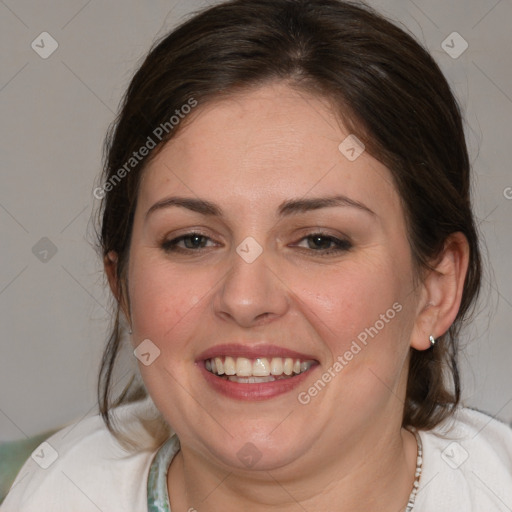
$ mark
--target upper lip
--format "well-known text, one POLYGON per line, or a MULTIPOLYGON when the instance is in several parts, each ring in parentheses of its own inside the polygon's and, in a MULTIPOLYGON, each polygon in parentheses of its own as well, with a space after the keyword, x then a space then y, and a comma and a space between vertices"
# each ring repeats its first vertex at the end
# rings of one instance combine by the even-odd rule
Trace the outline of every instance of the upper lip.
POLYGON ((244 357, 249 359, 253 359, 265 357, 278 357, 298 359, 303 361, 312 360, 317 360, 314 356, 280 347, 275 345, 263 343, 256 345, 232 344, 227 344, 217 345, 210 348, 203 352, 198 356, 197 361, 202 361, 207 359, 211 359, 215 357, 229 356, 234 357, 244 357))

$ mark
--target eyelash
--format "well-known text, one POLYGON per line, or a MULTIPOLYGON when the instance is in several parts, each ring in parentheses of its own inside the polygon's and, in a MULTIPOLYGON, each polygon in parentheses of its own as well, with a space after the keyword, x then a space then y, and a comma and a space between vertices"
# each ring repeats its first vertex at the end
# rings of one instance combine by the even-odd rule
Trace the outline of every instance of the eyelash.
POLYGON ((321 256, 328 256, 334 254, 338 254, 344 252, 348 252, 353 246, 351 242, 347 239, 340 239, 326 233, 320 232, 314 232, 300 239, 299 242, 303 240, 308 240, 316 239, 320 238, 331 243, 335 246, 334 248, 326 249, 318 251, 308 248, 304 248, 307 250, 311 250, 321 256))
MULTIPOLYGON (((170 240, 164 240, 161 244, 162 249, 166 252, 177 252, 188 253, 191 251, 196 251, 196 249, 178 247, 177 244, 186 239, 190 239, 195 237, 199 237, 204 239, 211 240, 207 236, 197 232, 192 232, 180 236, 170 240)), ((201 250, 204 247, 200 247, 201 250)))
MULTIPOLYGON (((348 252, 353 246, 351 242, 347 239, 340 239, 322 232, 315 232, 303 237, 299 241, 316 239, 320 238, 335 245, 335 248, 324 249, 317 250, 309 248, 301 248, 307 251, 310 250, 316 253, 320 256, 327 256, 344 252, 348 252)), ((180 236, 171 240, 164 240, 161 244, 162 249, 168 253, 184 253, 197 252, 202 249, 209 249, 204 247, 192 248, 187 248, 179 247, 178 244, 185 240, 198 237, 207 241, 212 239, 201 233, 196 232, 192 232, 180 236)))

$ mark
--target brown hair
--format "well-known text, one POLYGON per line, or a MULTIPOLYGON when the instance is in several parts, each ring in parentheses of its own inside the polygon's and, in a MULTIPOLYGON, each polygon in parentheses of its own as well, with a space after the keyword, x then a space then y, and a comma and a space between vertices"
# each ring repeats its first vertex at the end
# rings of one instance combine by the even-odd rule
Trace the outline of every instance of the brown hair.
MULTIPOLYGON (((359 3, 334 0, 232 0, 206 9, 175 29, 152 49, 129 85, 119 116, 107 135, 104 182, 113 184, 103 200, 100 245, 103 257, 113 250, 118 255, 117 278, 123 289, 138 187, 145 164, 188 120, 171 127, 168 119, 193 100, 201 106, 222 96, 277 80, 329 99, 347 127, 362 140, 370 153, 390 169, 403 204, 413 258, 418 270, 428 269, 428 262, 441 252, 449 234, 462 232, 469 242, 470 260, 459 313, 449 331, 437 340, 435 349, 411 352, 403 424, 421 429, 430 429, 448 416, 460 399, 460 380, 457 365, 458 337, 461 326, 478 294, 481 276, 481 262, 475 225, 470 203, 470 166, 459 107, 442 72, 427 51, 408 34, 366 6, 359 3), (155 139, 155 128, 167 126, 156 148, 134 165, 114 185, 113 177, 150 138, 155 139)), ((114 325, 103 356, 98 382, 99 410, 111 432, 109 409, 145 396, 145 389, 133 379, 115 401, 110 396, 114 364, 121 345, 120 307, 118 302, 114 325)))

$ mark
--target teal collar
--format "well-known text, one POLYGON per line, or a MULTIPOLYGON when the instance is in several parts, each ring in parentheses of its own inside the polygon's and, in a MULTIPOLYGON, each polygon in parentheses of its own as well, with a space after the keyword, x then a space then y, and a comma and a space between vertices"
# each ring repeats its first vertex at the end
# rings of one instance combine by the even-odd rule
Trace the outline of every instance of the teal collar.
POLYGON ((171 512, 170 503, 167 486, 167 473, 172 460, 180 448, 179 438, 173 434, 158 450, 151 464, 148 476, 147 489, 148 512, 171 512))

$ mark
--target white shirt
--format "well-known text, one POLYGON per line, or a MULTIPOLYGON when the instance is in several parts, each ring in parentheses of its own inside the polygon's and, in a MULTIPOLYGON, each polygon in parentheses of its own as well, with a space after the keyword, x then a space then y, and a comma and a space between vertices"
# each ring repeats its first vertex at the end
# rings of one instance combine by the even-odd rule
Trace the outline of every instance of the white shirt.
POLYGON ((512 428, 480 412, 464 408, 459 410, 454 418, 446 421, 431 431, 420 431, 423 447, 423 469, 414 511, 422 512, 512 512, 512 428))
MULTIPOLYGON (((59 431, 37 448, 23 466, 0 509, 4 512, 147 512, 147 477, 156 449, 142 449, 134 453, 127 452, 107 430, 100 416, 92 416, 72 424, 59 431)), ((414 512, 512 512, 512 431, 508 426, 481 413, 470 409, 459 409, 456 416, 430 431, 420 431, 423 447, 423 469, 414 512)), ((115 412, 119 422, 129 429, 145 447, 151 444, 150 436, 137 419, 139 414, 146 414, 154 405, 147 400, 119 407, 115 412)))

